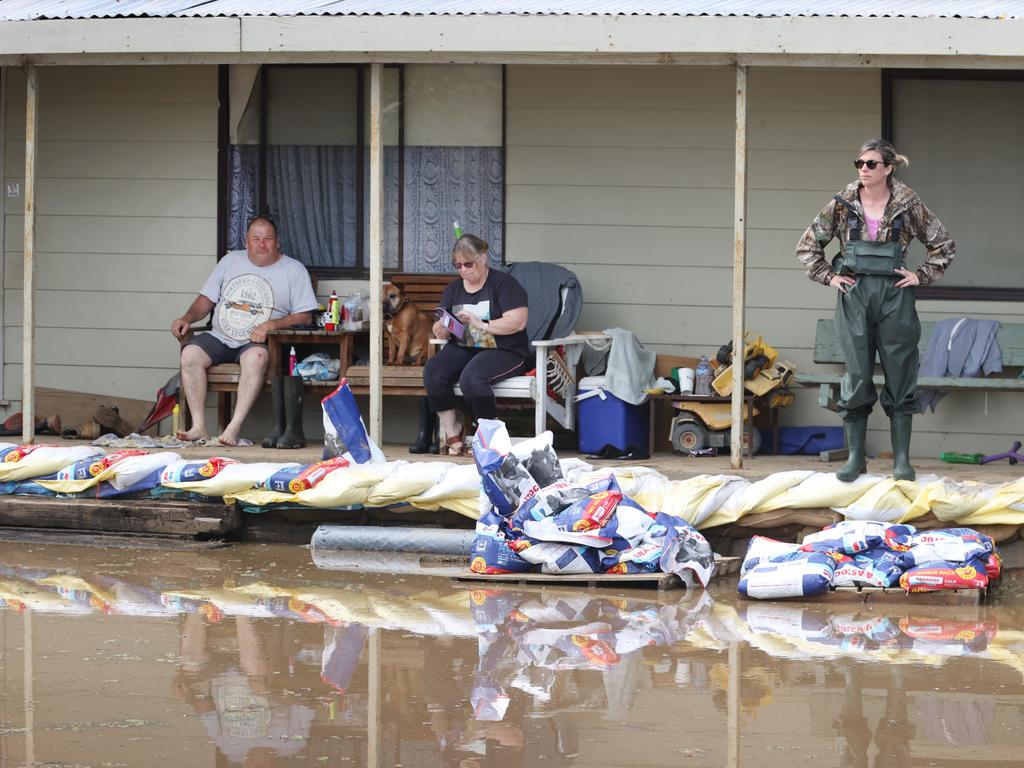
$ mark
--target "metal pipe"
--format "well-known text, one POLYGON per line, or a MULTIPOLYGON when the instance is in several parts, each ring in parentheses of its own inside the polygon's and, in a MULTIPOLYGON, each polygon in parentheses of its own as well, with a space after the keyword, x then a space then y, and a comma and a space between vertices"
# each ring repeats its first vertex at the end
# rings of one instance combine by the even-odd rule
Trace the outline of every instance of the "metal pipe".
POLYGON ((313 550, 343 550, 422 553, 436 554, 469 555, 476 533, 470 530, 460 530, 396 527, 320 525, 314 533, 310 545, 313 550))

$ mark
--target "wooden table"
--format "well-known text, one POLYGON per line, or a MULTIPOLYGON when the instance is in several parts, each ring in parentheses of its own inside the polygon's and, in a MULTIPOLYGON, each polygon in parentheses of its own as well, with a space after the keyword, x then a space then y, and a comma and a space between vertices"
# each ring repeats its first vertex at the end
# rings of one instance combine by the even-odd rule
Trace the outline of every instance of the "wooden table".
MULTIPOLYGON (((322 329, 285 329, 269 332, 267 339, 269 358, 268 377, 287 374, 287 360, 289 347, 296 345, 337 345, 337 357, 340 362, 339 380, 353 363, 354 338, 358 335, 367 335, 368 329, 326 331, 322 329)), ((332 383, 336 386, 339 381, 317 383, 323 385, 332 383)))

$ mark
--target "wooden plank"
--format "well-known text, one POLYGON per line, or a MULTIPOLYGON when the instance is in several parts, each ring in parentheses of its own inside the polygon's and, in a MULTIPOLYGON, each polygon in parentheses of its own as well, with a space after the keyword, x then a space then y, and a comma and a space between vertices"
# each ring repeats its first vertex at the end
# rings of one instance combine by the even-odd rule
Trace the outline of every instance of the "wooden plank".
MULTIPOLYGON (((105 141, 88 142, 64 140, 47 142, 44 153, 38 158, 37 173, 39 178, 203 179, 216 177, 217 141, 163 141, 159 142, 105 141)), ((24 146, 22 142, 10 142, 7 148, 7 162, 13 167, 22 167, 24 160, 24 146)))
MULTIPOLYGON (((979 391, 1000 392, 1024 391, 1024 379, 988 377, 968 378, 938 377, 919 377, 917 388, 945 391, 979 391)), ((796 383, 804 386, 835 385, 841 384, 842 374, 797 374, 794 378, 796 383)), ((884 386, 884 375, 875 375, 872 380, 876 387, 884 386)))
POLYGON ((451 578, 458 583, 485 582, 507 584, 549 584, 583 586, 590 588, 607 587, 652 587, 662 590, 685 588, 678 575, 661 573, 643 574, 553 574, 533 573, 511 574, 479 574, 467 572, 451 578))
POLYGON ((381 369, 384 363, 383 350, 384 329, 382 319, 383 249, 384 242, 383 207, 383 183, 384 179, 382 135, 383 65, 378 62, 370 65, 369 112, 369 189, 368 202, 369 236, 370 346, 370 399, 368 419, 368 431, 371 438, 379 444, 383 444, 383 399, 381 377, 381 369))
MULTIPOLYGON (((185 269, 187 263, 179 264, 172 257, 178 254, 206 257, 208 265, 200 271, 199 284, 217 263, 214 254, 216 247, 215 228, 210 217, 185 219, 159 216, 139 217, 95 217, 70 214, 55 216, 39 216, 39 249, 43 252, 59 254, 63 253, 120 254, 131 256, 137 253, 170 257, 166 261, 166 267, 185 269)), ((12 233, 13 223, 5 234, 5 249, 12 252, 21 250, 21 240, 12 233)), ((72 270, 77 275, 84 270, 72 270)))
MULTIPOLYGON (((744 349, 745 329, 747 254, 746 249, 747 201, 747 68, 737 64, 735 72, 735 115, 734 234, 732 289, 732 321, 731 325, 733 350, 744 349)), ((743 468, 743 446, 746 429, 743 420, 744 394, 742 366, 732 366, 733 380, 731 403, 731 423, 742 427, 730 431, 730 464, 733 469, 743 468)))
POLYGON ((102 532, 77 532, 64 529, 0 527, 0 541, 54 545, 113 547, 136 549, 184 551, 203 551, 231 546, 222 540, 203 540, 185 539, 155 534, 137 534, 102 532))
POLYGON ((39 93, 38 82, 38 69, 30 65, 27 72, 25 175, 23 237, 23 276, 22 351, 22 383, 23 443, 33 442, 35 418, 34 396, 35 378, 35 294, 34 273, 36 197, 35 161, 37 148, 38 106, 39 93))
MULTIPOLYGON (((636 574, 555 574, 533 573, 509 574, 479 574, 467 571, 453 577, 454 581, 463 582, 476 581, 521 584, 554 584, 579 585, 584 584, 590 587, 619 586, 656 587, 660 590, 683 588, 683 582, 677 575, 664 573, 636 574)), ((743 558, 737 557, 725 557, 715 554, 715 577, 737 575, 743 558)))
POLYGON ((205 536, 221 536, 240 527, 240 511, 233 505, 139 499, 134 500, 108 499, 73 499, 49 497, 5 496, 0 498, 0 526, 14 526, 26 528, 47 528, 146 534, 159 534, 190 537, 205 536))

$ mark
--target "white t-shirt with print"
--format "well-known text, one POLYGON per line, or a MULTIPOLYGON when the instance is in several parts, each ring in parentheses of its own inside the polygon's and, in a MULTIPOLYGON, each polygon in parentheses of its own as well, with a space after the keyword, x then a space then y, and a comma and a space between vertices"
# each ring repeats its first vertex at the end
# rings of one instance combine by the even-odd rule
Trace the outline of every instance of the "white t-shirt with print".
POLYGON ((316 310, 318 305, 307 270, 300 262, 285 255, 269 266, 261 267, 253 264, 245 250, 229 251, 219 262, 199 293, 216 303, 213 313, 213 335, 229 347, 236 348, 248 343, 252 329, 259 324, 294 313, 316 310))

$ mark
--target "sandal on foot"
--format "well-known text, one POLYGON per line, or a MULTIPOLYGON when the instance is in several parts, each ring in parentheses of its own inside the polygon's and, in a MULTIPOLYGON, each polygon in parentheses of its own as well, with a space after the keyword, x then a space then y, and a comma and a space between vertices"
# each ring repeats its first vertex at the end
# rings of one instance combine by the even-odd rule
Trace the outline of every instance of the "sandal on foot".
POLYGON ((462 456, 466 454, 465 435, 465 427, 459 424, 459 431, 450 437, 446 436, 445 441, 445 451, 447 455, 454 456, 462 456))

